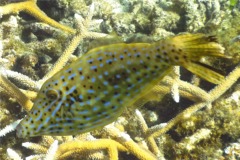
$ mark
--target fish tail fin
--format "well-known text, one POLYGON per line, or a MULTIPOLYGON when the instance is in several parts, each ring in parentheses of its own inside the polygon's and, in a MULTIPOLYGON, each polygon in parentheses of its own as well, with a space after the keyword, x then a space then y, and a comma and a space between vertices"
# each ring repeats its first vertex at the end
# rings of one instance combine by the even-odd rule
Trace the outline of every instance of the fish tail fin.
POLYGON ((192 61, 199 61, 201 57, 205 56, 220 57, 227 57, 222 53, 224 53, 224 49, 221 45, 217 43, 216 37, 212 36, 208 36, 203 34, 182 34, 184 35, 179 35, 175 37, 172 38, 172 43, 177 44, 176 46, 179 47, 187 58, 188 59, 192 61))
POLYGON ((179 57, 180 59, 176 61, 173 57, 173 64, 178 65, 180 65, 184 67, 195 74, 208 81, 215 84, 219 84, 224 78, 222 75, 214 71, 210 67, 200 63, 199 61, 202 57, 206 56, 215 57, 229 58, 224 55, 224 49, 221 45, 217 43, 216 39, 217 38, 213 36, 209 36, 202 34, 182 34, 184 35, 179 35, 171 39, 171 43, 176 44, 177 49, 182 51, 181 52, 179 57))
POLYGON ((193 73, 206 80, 214 84, 219 84, 224 78, 224 76, 210 69, 212 69, 209 65, 207 68, 207 66, 200 63, 189 62, 187 65, 184 65, 184 69, 185 68, 193 73))

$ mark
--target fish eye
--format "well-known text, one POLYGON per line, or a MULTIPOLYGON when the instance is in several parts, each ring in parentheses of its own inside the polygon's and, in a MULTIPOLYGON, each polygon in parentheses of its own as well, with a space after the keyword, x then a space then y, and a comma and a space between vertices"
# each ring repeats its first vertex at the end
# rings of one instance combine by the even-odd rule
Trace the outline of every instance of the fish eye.
POLYGON ((56 100, 59 96, 58 92, 56 90, 52 89, 48 89, 46 92, 46 96, 52 100, 56 100))

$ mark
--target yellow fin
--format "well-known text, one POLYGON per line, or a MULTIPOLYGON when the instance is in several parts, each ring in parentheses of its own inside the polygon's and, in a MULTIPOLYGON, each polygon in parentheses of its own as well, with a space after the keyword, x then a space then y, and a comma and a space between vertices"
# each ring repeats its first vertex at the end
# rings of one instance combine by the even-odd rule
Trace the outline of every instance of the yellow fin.
POLYGON ((216 37, 212 36, 208 36, 203 34, 182 34, 184 35, 179 35, 168 40, 172 40, 171 44, 177 44, 178 47, 182 49, 183 53, 192 61, 199 61, 201 57, 206 56, 221 57, 225 57, 223 53, 224 53, 224 49, 221 45, 216 42, 216 37))
POLYGON ((198 64, 189 62, 190 63, 187 63, 184 67, 193 73, 210 82, 215 84, 219 84, 224 78, 224 76, 203 66, 203 65, 198 64))
POLYGON ((180 48, 186 58, 182 62, 180 65, 184 67, 195 74, 208 81, 215 84, 219 84, 224 78, 222 75, 210 69, 210 67, 206 66, 205 66, 199 62, 200 58, 205 56, 216 57, 229 58, 224 55, 224 49, 221 45, 217 43, 216 37, 202 34, 184 34, 182 35, 178 35, 169 40, 169 43, 176 44, 178 44, 176 46, 180 48))

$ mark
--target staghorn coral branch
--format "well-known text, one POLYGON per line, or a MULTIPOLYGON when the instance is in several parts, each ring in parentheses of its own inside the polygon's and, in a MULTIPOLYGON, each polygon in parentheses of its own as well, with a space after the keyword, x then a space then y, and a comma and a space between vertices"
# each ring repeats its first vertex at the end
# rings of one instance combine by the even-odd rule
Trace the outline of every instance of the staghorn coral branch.
POLYGON ((37 155, 33 155, 26 157, 26 159, 24 160, 40 160, 44 159, 45 155, 46 154, 39 154, 37 155))
POLYGON ((128 151, 137 157, 142 160, 156 160, 157 158, 150 152, 143 149, 136 143, 132 140, 128 134, 122 132, 118 129, 111 125, 108 125, 103 128, 103 131, 107 134, 112 138, 115 139, 125 147, 126 147, 128 151))
POLYGON ((5 127, 6 128, 0 129, 0 137, 2 137, 6 135, 6 134, 15 130, 18 124, 19 124, 21 120, 18 120, 14 122, 5 127))
POLYGON ((7 153, 11 159, 16 160, 23 160, 17 152, 10 148, 8 148, 7 151, 7 153))
MULTIPOLYGON (((178 85, 178 87, 180 91, 180 95, 188 97, 186 94, 188 93, 194 97, 198 99, 198 101, 205 101, 209 99, 210 98, 208 93, 200 88, 187 82, 183 81, 178 79, 178 80, 171 78, 173 77, 167 76, 160 82, 161 87, 162 86, 172 86, 174 82, 175 83, 179 84, 178 85)), ((191 99, 190 97, 189 99, 191 99)))
POLYGON ((211 135, 211 133, 212 133, 210 129, 203 128, 198 130, 194 133, 194 134, 188 137, 186 137, 182 140, 180 141, 182 142, 177 143, 176 146, 178 146, 178 147, 188 151, 189 152, 195 148, 196 144, 200 142, 200 141, 204 139, 208 139, 211 135))
MULTIPOLYGON (((32 80, 28 77, 19 73, 13 71, 7 70, 5 70, 6 77, 12 78, 16 80, 21 84, 33 90, 38 91, 43 83, 57 72, 64 66, 65 66, 69 58, 77 47, 80 42, 81 41, 85 38, 100 38, 106 36, 106 34, 91 32, 87 30, 89 26, 93 13, 94 10, 93 5, 90 7, 90 11, 87 18, 83 22, 79 20, 79 27, 80 25, 79 31, 70 43, 70 44, 67 48, 62 55, 54 65, 52 69, 40 80, 36 82, 32 80)), ((0 86, 10 93, 14 98, 16 98, 19 103, 23 106, 26 111, 29 111, 33 105, 33 103, 14 85, 8 80, 7 79, 3 77, 1 81, 0 82, 0 86), (22 98, 19 97, 24 97, 22 98)), ((35 1, 25 1, 27 2, 22 2, 6 5, 7 7, 5 8, 10 8, 19 7, 21 8, 28 4, 35 5, 35 7, 37 7, 35 3, 35 1)), ((24 91, 28 96, 32 98, 36 97, 36 94, 28 94, 30 92, 24 91)), ((1 7, 0 5, 0 13, 5 6, 1 7)), ((1 93, 3 89, 0 89, 1 93)))
POLYGON ((139 107, 140 107, 149 101, 159 101, 160 98, 158 97, 161 97, 166 94, 171 93, 171 87, 175 84, 177 85, 178 89, 180 95, 189 99, 190 100, 198 102, 201 101, 207 101, 209 98, 209 94, 205 91, 198 87, 191 84, 187 82, 185 82, 179 79, 175 79, 169 76, 167 76, 163 78, 163 80, 159 83, 161 84, 156 85, 142 97, 133 104, 134 106, 139 107))
POLYGON ((180 66, 175 66, 174 68, 173 66, 173 71, 175 75, 174 78, 174 82, 171 88, 171 93, 173 100, 177 103, 179 103, 180 100, 179 89, 178 81, 180 80, 180 66))
POLYGON ((146 132, 146 137, 151 137, 149 136, 155 137, 159 136, 167 132, 168 131, 175 125, 181 121, 187 118, 188 118, 197 111, 201 109, 207 105, 214 101, 224 93, 237 81, 240 76, 240 66, 237 66, 225 79, 222 83, 218 85, 208 93, 209 97, 209 99, 208 100, 204 102, 200 102, 193 105, 186 109, 175 117, 176 118, 171 119, 163 129, 162 126, 158 125, 152 127, 148 129, 147 134, 146 132))
POLYGON ((71 40, 70 44, 57 61, 51 69, 42 79, 38 81, 39 84, 43 84, 47 79, 51 78, 51 77, 65 66, 69 58, 69 57, 74 51, 75 50, 82 39, 82 35, 80 34, 78 34, 71 40))
POLYGON ((48 146, 49 146, 54 142, 54 138, 51 136, 42 136, 43 140, 43 143, 47 145, 48 146))
POLYGON ((125 142, 123 142, 123 145, 133 154, 141 160, 155 160, 157 159, 154 155, 147 152, 140 148, 140 146, 131 139, 129 135, 125 133, 121 133, 120 136, 120 137, 124 139, 125 142))
POLYGON ((31 100, 35 99, 37 95, 37 92, 33 91, 20 89, 20 91, 24 94, 31 100))
POLYGON ((27 111, 30 111, 31 107, 32 109, 33 104, 31 100, 25 95, 13 84, 5 77, 0 73, 0 86, 9 92, 9 94, 13 96, 13 97, 17 99, 18 103, 20 103, 23 108, 27 111))
POLYGON ((0 19, 2 15, 10 14, 12 13, 16 13, 16 14, 22 11, 27 13, 31 15, 37 19, 43 22, 52 26, 60 29, 67 32, 74 34, 76 31, 73 29, 67 26, 61 24, 50 18, 43 12, 42 12, 36 4, 37 1, 35 0, 27 0, 29 1, 14 3, 8 4, 4 6, 0 6, 0 19))
POLYGON ((74 149, 76 150, 67 151, 61 155, 62 156, 58 158, 58 160, 62 160, 60 159, 64 160, 68 158, 73 156, 74 155, 78 156, 78 158, 82 157, 80 158, 85 159, 87 156, 90 159, 106 159, 106 155, 104 151, 103 153, 103 150, 94 150, 96 149, 90 150, 81 151, 83 150, 74 149))
POLYGON ((51 145, 48 150, 46 156, 44 160, 54 160, 55 158, 54 159, 57 150, 58 148, 58 142, 56 139, 51 145))
POLYGON ((80 17, 76 14, 75 17, 78 21, 78 30, 76 34, 72 40, 71 41, 69 45, 51 69, 40 81, 38 81, 39 84, 43 84, 45 81, 51 77, 56 73, 63 67, 65 66, 69 59, 69 58, 73 53, 79 44, 84 38, 88 38, 92 39, 101 38, 107 36, 107 34, 92 32, 88 31, 89 25, 93 15, 94 4, 93 3, 90 7, 90 10, 88 15, 85 20, 82 21, 80 17))
MULTIPOLYGON (((50 160, 55 159, 59 160, 59 158, 55 158, 55 153, 57 152, 58 148, 58 143, 62 145, 68 142, 74 142, 79 143, 79 145, 83 144, 80 142, 92 141, 96 141, 96 139, 89 133, 87 134, 83 134, 86 135, 82 140, 79 140, 79 138, 73 138, 73 136, 43 136, 43 141, 38 144, 39 143, 34 143, 28 142, 22 143, 22 147, 23 146, 29 149, 33 150, 33 152, 37 155, 33 155, 26 158, 33 159, 43 159, 50 160)), ((105 159, 106 155, 104 154, 103 150, 91 150, 77 151, 77 149, 73 149, 75 150, 68 150, 60 155, 60 159, 65 159, 74 156, 78 156, 78 158, 85 158, 87 157, 91 159, 105 159)), ((115 146, 115 151, 118 155, 118 151, 116 147, 115 146)), ((108 148, 107 148, 105 149, 110 149, 108 148)))
POLYGON ((34 150, 39 153, 47 153, 48 150, 49 149, 39 144, 35 143, 28 142, 24 142, 23 144, 22 142, 22 146, 27 148, 30 149, 34 150))
POLYGON ((231 87, 240 77, 240 65, 238 65, 225 79, 225 81, 224 81, 209 92, 210 98, 209 102, 210 101, 213 101, 217 99, 219 97, 231 87))
POLYGON ((57 150, 55 158, 59 159, 63 159, 70 156, 70 155, 74 153, 78 153, 85 152, 89 150, 97 150, 108 149, 109 153, 109 159, 113 160, 117 160, 118 158, 118 152, 116 152, 116 150, 125 151, 127 151, 127 149, 119 143, 113 140, 109 139, 99 139, 101 140, 85 141, 73 141, 64 143, 60 145, 59 146, 58 150, 57 150), (115 148, 117 148, 116 149, 112 149, 115 148))
POLYGON ((27 76, 17 72, 9 70, 5 70, 6 77, 11 78, 15 80, 21 84, 21 85, 25 86, 31 90, 39 91, 37 90, 39 90, 41 86, 33 80, 27 76))
MULTIPOLYGON (((153 137, 148 137, 147 136, 146 141, 150 149, 154 154, 155 155, 163 160, 164 160, 164 158, 163 154, 160 150, 155 141, 153 137)), ((141 134, 142 132, 144 136, 145 135, 147 130, 148 130, 148 126, 145 120, 144 119, 143 115, 141 113, 137 108, 135 111, 135 113, 136 115, 138 119, 137 119, 141 130, 141 134)))

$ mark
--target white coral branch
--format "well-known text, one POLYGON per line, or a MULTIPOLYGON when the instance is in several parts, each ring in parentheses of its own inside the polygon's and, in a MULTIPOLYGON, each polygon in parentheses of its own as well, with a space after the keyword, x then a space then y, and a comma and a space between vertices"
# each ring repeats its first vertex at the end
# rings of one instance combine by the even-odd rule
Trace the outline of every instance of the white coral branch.
POLYGON ((6 134, 11 132, 15 130, 17 126, 20 122, 22 119, 21 119, 19 120, 18 120, 8 125, 4 128, 1 130, 0 131, 0 137, 2 137, 6 135, 6 134))
POLYGON ((54 160, 55 158, 54 159, 57 150, 58 148, 58 140, 55 140, 52 144, 48 150, 46 155, 45 160, 54 160))
POLYGON ((8 156, 12 159, 15 160, 23 160, 17 152, 10 148, 8 148, 7 151, 8 156))

